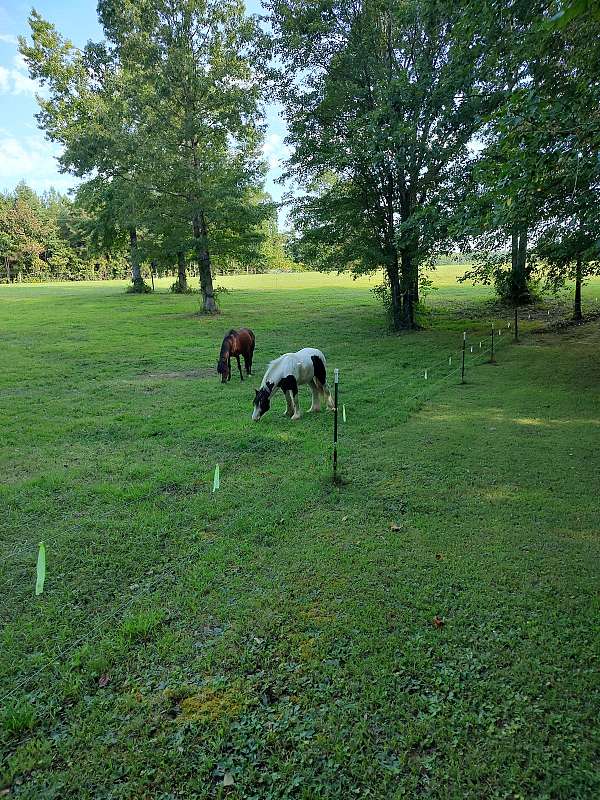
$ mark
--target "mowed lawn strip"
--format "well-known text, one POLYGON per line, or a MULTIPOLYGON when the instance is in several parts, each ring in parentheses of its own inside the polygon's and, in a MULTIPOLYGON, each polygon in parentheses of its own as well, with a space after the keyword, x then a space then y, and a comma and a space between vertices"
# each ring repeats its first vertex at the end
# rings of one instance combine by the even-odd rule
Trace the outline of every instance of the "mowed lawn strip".
POLYGON ((564 334, 531 334, 518 346, 501 345, 498 368, 470 361, 465 386, 450 373, 446 353, 458 351, 462 326, 477 336, 485 327, 473 302, 466 323, 451 316, 452 287, 442 287, 433 328, 406 338, 389 336, 367 284, 310 276, 241 278, 218 320, 193 318, 194 297, 126 297, 119 286, 5 287, 9 318, 3 351, 2 576, 0 684, 3 695, 1 785, 17 797, 162 798, 516 797, 589 798, 597 796, 598 511, 598 324, 591 324, 564 334), (306 416, 297 426, 284 419, 282 398, 258 426, 250 420, 253 381, 222 386, 212 374, 222 334, 241 323, 257 331, 257 364, 308 343, 325 349, 331 367, 340 366, 348 421, 339 428, 343 486, 334 488, 330 479, 331 415, 306 416), (43 597, 34 598, 37 541, 47 542, 47 577, 43 597), (214 464, 220 463, 221 490, 211 494, 214 464), (423 369, 437 367, 425 389, 423 369))

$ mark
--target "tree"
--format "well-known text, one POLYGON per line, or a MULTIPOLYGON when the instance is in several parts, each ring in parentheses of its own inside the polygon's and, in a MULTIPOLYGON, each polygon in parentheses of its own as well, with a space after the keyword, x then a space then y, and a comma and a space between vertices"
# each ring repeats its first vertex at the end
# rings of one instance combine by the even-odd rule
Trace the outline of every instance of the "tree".
POLYGON ((113 59, 120 65, 131 127, 136 131, 136 167, 142 183, 166 202, 175 201, 178 224, 185 219, 191 224, 194 248, 199 270, 204 313, 217 312, 212 280, 211 257, 225 246, 230 256, 260 243, 259 223, 270 212, 267 205, 253 205, 249 200, 264 178, 264 165, 259 155, 262 131, 258 123, 259 88, 252 69, 249 46, 256 33, 255 23, 244 15, 243 4, 237 0, 218 2, 199 0, 146 0, 142 2, 101 0, 98 9, 113 59))
POLYGON ((116 241, 94 240, 94 234, 101 226, 100 220, 89 217, 80 207, 67 197, 51 190, 40 196, 22 182, 11 192, 0 196, 0 261, 4 268, 5 278, 9 283, 15 280, 38 281, 47 279, 78 280, 101 277, 123 277, 126 273, 126 264, 116 241))
MULTIPOLYGON (((540 73, 539 90, 536 99, 536 129, 523 120, 528 134, 537 144, 545 170, 540 170, 543 176, 540 187, 543 204, 540 236, 535 249, 551 286, 561 285, 569 278, 575 282, 573 319, 579 320, 583 318, 581 292, 586 276, 600 272, 600 158, 600 56, 597 45, 600 34, 600 14, 593 15, 592 3, 587 16, 576 15, 562 27, 562 49, 554 48, 547 53, 540 73)), ((572 3, 571 8, 582 4, 572 3)))
POLYGON ((494 278, 502 296, 516 305, 532 301, 529 283, 534 269, 546 273, 552 286, 567 278, 569 262, 577 263, 576 250, 585 263, 589 263, 590 241, 585 231, 598 205, 597 182, 597 153, 600 148, 599 86, 598 81, 600 62, 597 45, 600 28, 593 15, 584 20, 576 16, 560 27, 543 17, 547 4, 514 2, 498 22, 498 32, 492 54, 500 64, 493 79, 506 96, 479 134, 485 146, 472 172, 472 190, 462 221, 467 236, 480 252, 476 268, 464 277, 487 281, 494 278), (561 263, 565 271, 562 280, 558 272, 561 263), (557 247, 552 255, 552 236, 557 247))
POLYGON ((389 285, 394 328, 414 328, 420 270, 448 243, 450 219, 455 208, 469 152, 467 145, 480 124, 481 115, 494 105, 494 97, 480 91, 480 69, 486 44, 486 9, 470 2, 443 3, 436 0, 409 0, 401 4, 387 0, 363 0, 352 4, 338 0, 270 0, 267 4, 274 33, 273 51, 282 64, 280 96, 285 106, 293 149, 288 173, 308 194, 296 203, 293 219, 305 240, 304 253, 311 251, 319 268, 349 269, 358 273, 384 267, 389 285))
POLYGON ((28 277, 38 276, 44 269, 44 262, 43 258, 46 254, 48 235, 48 224, 42 212, 42 206, 38 197, 22 182, 17 186, 12 195, 5 196, 0 206, 0 248, 8 282, 14 281, 17 275, 28 277))
POLYGON ((55 27, 33 9, 29 19, 32 38, 30 46, 23 36, 19 38, 20 51, 29 67, 30 76, 45 86, 50 96, 37 96, 40 110, 36 118, 49 139, 64 146, 59 161, 61 169, 82 178, 94 176, 98 183, 103 181, 111 195, 111 207, 115 226, 127 229, 129 237, 133 290, 139 292, 145 289, 141 275, 137 231, 139 223, 140 188, 136 180, 134 161, 136 142, 129 123, 122 89, 123 75, 111 54, 104 45, 89 42, 82 51, 59 34, 55 27))

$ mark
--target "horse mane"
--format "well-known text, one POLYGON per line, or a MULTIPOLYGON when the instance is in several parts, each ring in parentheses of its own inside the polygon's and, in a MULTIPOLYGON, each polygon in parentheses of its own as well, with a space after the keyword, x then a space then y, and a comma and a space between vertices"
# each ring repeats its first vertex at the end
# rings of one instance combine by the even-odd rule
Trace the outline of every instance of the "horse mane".
POLYGON ((237 331, 235 329, 231 329, 225 336, 222 342, 219 360, 222 361, 224 353, 229 349, 228 345, 229 341, 232 336, 237 334, 237 331))

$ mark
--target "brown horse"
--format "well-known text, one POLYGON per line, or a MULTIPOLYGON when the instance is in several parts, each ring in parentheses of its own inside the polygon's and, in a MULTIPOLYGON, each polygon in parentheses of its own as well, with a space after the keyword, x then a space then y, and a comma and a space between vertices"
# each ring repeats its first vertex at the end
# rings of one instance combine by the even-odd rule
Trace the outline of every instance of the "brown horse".
POLYGON ((246 375, 251 375, 252 362, 255 345, 255 338, 254 333, 249 329, 243 328, 236 331, 233 329, 224 337, 217 367, 217 371, 221 378, 223 384, 231 379, 231 357, 236 358, 241 380, 243 381, 243 376, 240 361, 240 354, 244 359, 246 375))

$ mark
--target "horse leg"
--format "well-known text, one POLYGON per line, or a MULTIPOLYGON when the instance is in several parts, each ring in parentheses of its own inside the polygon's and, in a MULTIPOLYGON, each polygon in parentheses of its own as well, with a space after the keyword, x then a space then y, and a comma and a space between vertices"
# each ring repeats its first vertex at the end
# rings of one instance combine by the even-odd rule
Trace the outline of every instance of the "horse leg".
POLYGON ((312 395, 312 402, 308 413, 312 412, 316 413, 321 411, 320 398, 321 392, 317 381, 313 378, 310 384, 310 387, 312 395))
POLYGON ((294 412, 291 418, 293 421, 301 419, 301 412, 298 400, 298 391, 296 386, 296 390, 292 394, 292 400, 293 404, 294 412))
POLYGON ((236 355, 236 357, 238 368, 240 375, 241 381, 243 381, 243 375, 240 360, 239 355, 236 355))
POLYGON ((286 404, 286 410, 283 415, 287 417, 292 417, 294 413, 293 394, 291 390, 286 390, 284 394, 285 394, 286 404))
POLYGON ((330 410, 335 410, 334 401, 331 392, 327 383, 325 382, 324 384, 320 384, 320 388, 322 395, 326 402, 327 408, 330 410))
POLYGON ((252 358, 252 354, 248 355, 244 354, 244 358, 245 370, 247 375, 251 375, 252 358))

